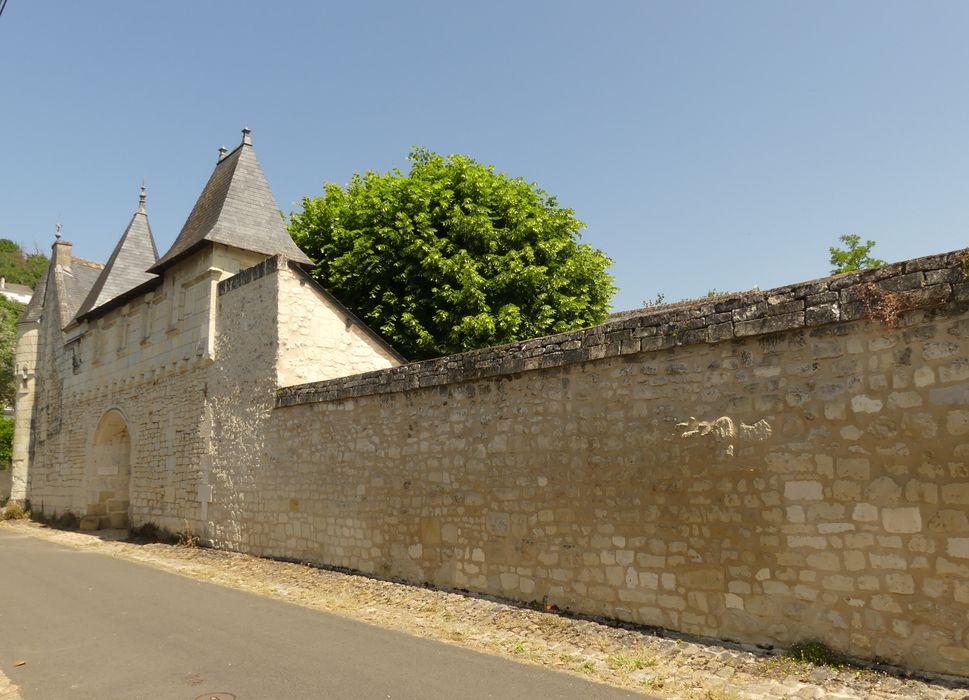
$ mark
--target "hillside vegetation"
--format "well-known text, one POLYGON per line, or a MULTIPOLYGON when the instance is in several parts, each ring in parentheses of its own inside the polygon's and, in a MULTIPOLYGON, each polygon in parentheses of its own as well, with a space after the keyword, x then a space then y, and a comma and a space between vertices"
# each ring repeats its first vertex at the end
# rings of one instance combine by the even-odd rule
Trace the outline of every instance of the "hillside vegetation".
MULTIPOLYGON (((4 407, 13 407, 16 393, 14 356, 16 341, 16 324, 24 308, 23 305, 0 295, 0 403, 4 407)), ((21 245, 9 239, 0 239, 0 274, 9 284, 20 284, 35 287, 48 262, 48 258, 40 252, 26 253, 21 245)), ((0 418, 0 469, 6 468, 9 464, 13 433, 13 419, 0 418)))
POLYGON ((47 256, 40 252, 26 253, 22 245, 9 239, 0 239, 0 277, 5 278, 8 283, 21 284, 34 288, 38 280, 46 267, 48 260, 47 256))

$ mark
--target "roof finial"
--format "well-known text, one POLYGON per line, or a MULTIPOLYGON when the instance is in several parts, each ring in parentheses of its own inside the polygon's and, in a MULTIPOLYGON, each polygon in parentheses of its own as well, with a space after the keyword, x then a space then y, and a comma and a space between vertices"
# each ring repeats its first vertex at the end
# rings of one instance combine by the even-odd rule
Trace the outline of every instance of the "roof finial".
POLYGON ((221 162, 225 157, 228 151, 226 147, 224 146, 223 146, 219 148, 219 157, 218 161, 221 162))
POLYGON ((242 143, 244 145, 252 145, 251 136, 250 138, 251 131, 247 126, 242 129, 243 138, 242 143))
POLYGON ((146 213, 146 191, 145 182, 143 178, 140 190, 139 203, 139 207, 138 211, 141 213, 146 213))
POLYGON ((58 223, 55 226, 56 231, 55 234, 55 239, 60 240, 61 236, 61 234, 62 224, 58 223))

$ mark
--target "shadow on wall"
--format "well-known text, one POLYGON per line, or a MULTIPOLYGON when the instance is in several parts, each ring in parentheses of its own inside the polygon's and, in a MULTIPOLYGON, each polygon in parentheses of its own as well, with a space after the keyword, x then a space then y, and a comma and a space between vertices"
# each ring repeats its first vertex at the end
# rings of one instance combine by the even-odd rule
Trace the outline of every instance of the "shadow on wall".
POLYGON ((5 502, 10 496, 12 476, 12 471, 8 468, 0 470, 0 503, 5 502))

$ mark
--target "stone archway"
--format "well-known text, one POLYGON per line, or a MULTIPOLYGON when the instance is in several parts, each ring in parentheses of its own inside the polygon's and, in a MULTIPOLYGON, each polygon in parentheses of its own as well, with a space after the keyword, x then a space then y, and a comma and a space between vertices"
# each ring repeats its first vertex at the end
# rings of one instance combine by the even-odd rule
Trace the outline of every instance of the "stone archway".
POLYGON ((119 410, 111 409, 102 416, 95 431, 88 460, 86 517, 82 519, 82 525, 89 529, 104 528, 124 528, 128 526, 129 484, 131 465, 131 438, 125 418, 119 410))

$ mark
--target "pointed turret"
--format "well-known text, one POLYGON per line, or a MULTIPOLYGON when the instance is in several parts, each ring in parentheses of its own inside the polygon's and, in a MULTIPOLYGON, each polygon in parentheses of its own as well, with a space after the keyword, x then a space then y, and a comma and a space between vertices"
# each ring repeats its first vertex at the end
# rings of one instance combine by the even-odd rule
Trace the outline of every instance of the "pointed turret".
POLYGON ((310 260, 298 248, 290 237, 252 146, 249 129, 243 129, 243 142, 228 155, 220 151, 220 159, 174 244, 149 271, 158 273, 208 242, 218 243, 271 256, 279 255, 298 263, 311 264, 310 260))
POLYGON ((145 188, 142 184, 138 208, 99 276, 78 310, 76 318, 80 319, 105 304, 142 285, 155 279, 157 276, 146 271, 158 261, 158 254, 147 217, 145 188))
POLYGON ((48 280, 52 272, 52 265, 49 261, 33 290, 33 294, 24 311, 18 319, 17 323, 32 323, 40 320, 46 300, 47 292, 48 280))

